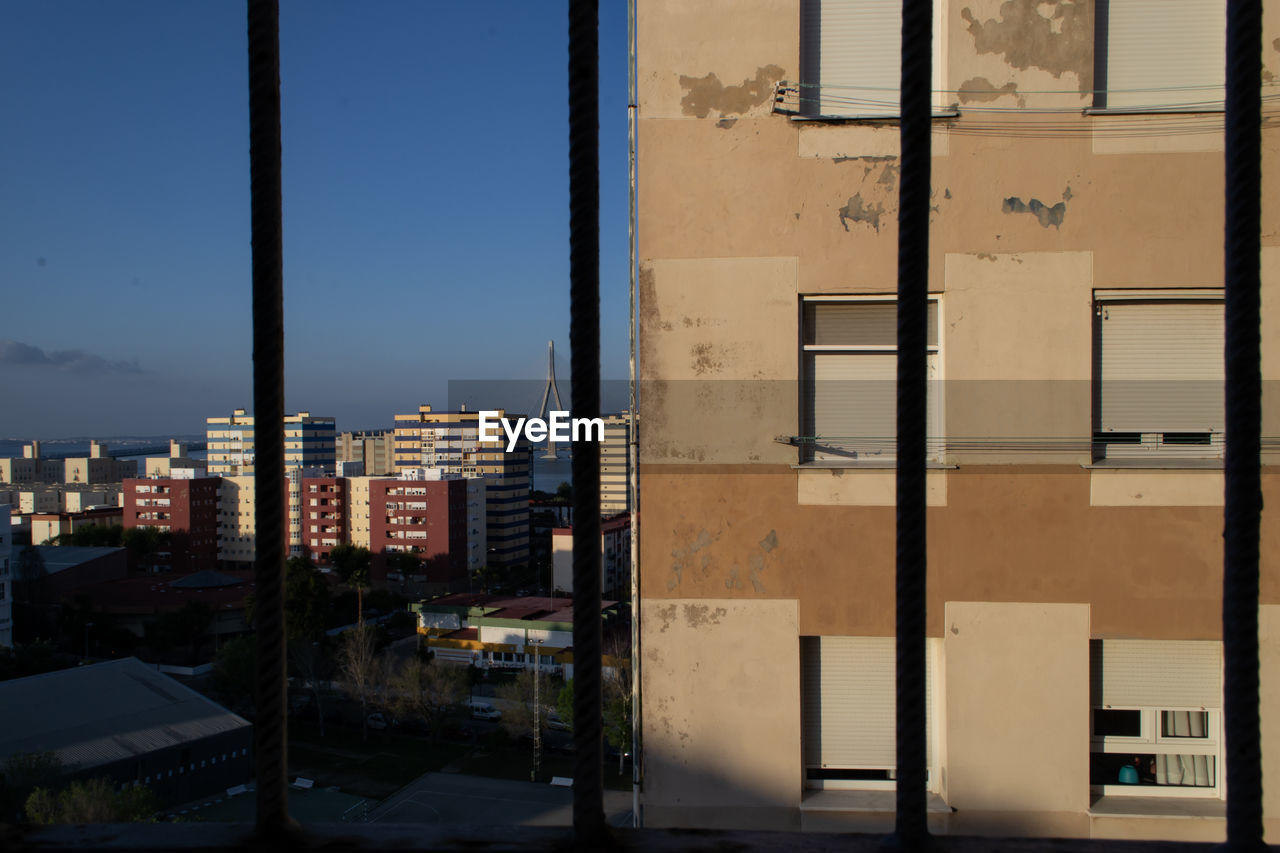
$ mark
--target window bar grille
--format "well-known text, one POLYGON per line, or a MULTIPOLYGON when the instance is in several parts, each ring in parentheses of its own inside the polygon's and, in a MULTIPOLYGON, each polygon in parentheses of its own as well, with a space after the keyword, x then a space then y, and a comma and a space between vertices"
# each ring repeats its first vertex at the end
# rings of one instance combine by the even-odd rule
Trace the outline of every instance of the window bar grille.
MULTIPOLYGON (((598 88, 598 0, 571 0, 569 7, 569 152, 570 170, 571 404, 574 417, 597 417, 600 413, 598 88)), ((603 809, 601 659, 602 646, 599 445, 586 439, 572 443, 573 547, 574 742, 575 756, 573 827, 578 843, 599 839, 605 830, 603 809)))
POLYGON ((257 645, 255 744, 257 829, 262 836, 277 837, 296 827, 287 814, 286 690, 283 576, 285 550, 283 401, 282 196, 278 0, 248 0, 249 92, 250 134, 254 415, 255 419, 255 634, 257 645))
POLYGON ((1227 850, 1263 850, 1262 833, 1258 640, 1261 431, 1260 309, 1261 5, 1257 0, 1229 0, 1227 7, 1227 68, 1225 115, 1225 362, 1226 392, 1223 615, 1227 806, 1227 850))
POLYGON ((932 0, 903 0, 900 144, 901 158, 899 220, 897 334, 896 593, 896 796, 895 847, 919 850, 928 840, 926 801, 925 637, 926 621, 926 481, 927 315, 929 199, 930 192, 932 0))

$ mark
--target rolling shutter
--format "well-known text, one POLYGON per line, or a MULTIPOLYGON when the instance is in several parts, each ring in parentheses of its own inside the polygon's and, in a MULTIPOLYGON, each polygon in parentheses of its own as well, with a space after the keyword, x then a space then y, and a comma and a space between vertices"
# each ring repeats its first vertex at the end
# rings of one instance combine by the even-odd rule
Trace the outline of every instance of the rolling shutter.
POLYGON ((896 353, 810 353, 808 359, 812 424, 806 428, 806 435, 817 436, 813 458, 819 460, 893 457, 896 450, 896 353))
POLYGON ((1105 9, 1106 45, 1106 107, 1120 109, 1170 109, 1221 108, 1224 98, 1225 60, 1225 0, 1110 0, 1105 9))
MULTIPOLYGON (((808 767, 857 768, 892 768, 896 766, 895 735, 895 640, 891 638, 847 637, 802 637, 802 715, 804 764, 808 767)), ((932 725, 932 666, 926 665, 926 720, 932 725)))
POLYGON ((1104 432, 1150 433, 1163 432, 1222 432, 1224 428, 1223 304, 1219 301, 1127 302, 1100 302, 1101 326, 1101 427, 1104 432))
POLYGON ((900 85, 902 8, 900 0, 804 0, 801 5, 802 75, 806 83, 818 84, 817 88, 806 87, 802 93, 805 114, 839 116, 846 115, 898 115, 900 108, 900 85))
POLYGON ((1221 643, 1205 641, 1092 640, 1090 644, 1091 706, 1217 709, 1221 707, 1221 643))

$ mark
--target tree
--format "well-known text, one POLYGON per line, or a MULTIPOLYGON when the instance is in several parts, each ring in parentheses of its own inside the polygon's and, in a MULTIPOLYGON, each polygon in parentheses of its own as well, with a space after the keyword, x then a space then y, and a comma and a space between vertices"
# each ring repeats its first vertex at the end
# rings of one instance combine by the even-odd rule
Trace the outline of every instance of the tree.
POLYGON ((368 548, 341 543, 330 551, 330 559, 334 569, 343 582, 354 588, 357 593, 357 625, 363 624, 363 592, 371 586, 370 570, 372 554, 368 548))
POLYGON ((368 706, 377 689, 379 663, 376 653, 374 629, 362 623, 344 635, 339 656, 339 667, 343 676, 344 687, 349 694, 360 702, 362 737, 367 740, 367 728, 368 706))
POLYGON ((54 751, 38 752, 16 752, 9 756, 0 767, 0 771, 3 775, 0 822, 4 822, 17 817, 34 790, 41 788, 49 788, 56 784, 65 767, 54 751))
MULTIPOLYGON (((286 637, 290 643, 301 642, 308 643, 318 639, 324 632, 329 618, 332 604, 328 587, 321 573, 308 557, 290 557, 286 563, 284 598, 286 637)), ((245 619, 251 625, 256 621, 256 595, 250 594, 246 599, 245 619)))
MULTIPOLYGON (((602 685, 603 717, 603 732, 606 742, 617 749, 619 754, 619 774, 623 772, 624 759, 632 744, 632 697, 629 686, 623 684, 621 677, 605 678, 602 685)), ((573 679, 569 679, 561 690, 557 701, 557 713, 561 720, 572 730, 574 721, 573 679)))
POLYGON ((556 495, 559 500, 566 503, 571 503, 573 498, 573 492, 572 485, 568 482, 562 482, 557 486, 556 495))
POLYGON ((148 572, 154 572, 157 568, 156 558, 158 554, 169 549, 172 544, 172 533, 153 526, 144 526, 126 529, 122 536, 122 544, 128 551, 134 565, 148 572))
POLYGON ((215 660, 213 675, 214 688, 232 710, 247 708, 249 717, 254 716, 257 672, 256 665, 256 638, 252 635, 234 639, 222 645, 215 660))
POLYGON ((574 683, 572 678, 569 678, 561 689, 558 697, 556 710, 561 721, 572 731, 574 719, 574 683))
POLYGON ((323 701, 325 684, 332 674, 332 666, 320 642, 300 642, 290 641, 288 645, 289 659, 296 674, 311 691, 316 707, 321 737, 325 735, 323 701))
POLYGON ((438 738, 442 725, 453 710, 462 703, 467 693, 466 679, 461 668, 424 661, 416 657, 409 657, 391 680, 396 710, 400 716, 418 718, 427 723, 434 738, 438 738))
MULTIPOLYGON (((514 680, 498 687, 496 691, 497 697, 503 700, 501 725, 513 739, 532 735, 534 727, 534 701, 535 691, 533 670, 524 669, 520 671, 514 680)), ((543 696, 551 696, 548 684, 543 696)), ((545 710, 541 715, 544 726, 546 721, 545 710)))
POLYGON ((95 778, 87 781, 77 780, 56 794, 46 787, 36 788, 27 799, 25 809, 29 822, 37 824, 71 824, 135 822, 148 819, 158 809, 154 794, 145 786, 130 786, 117 793, 111 782, 104 778, 95 778))

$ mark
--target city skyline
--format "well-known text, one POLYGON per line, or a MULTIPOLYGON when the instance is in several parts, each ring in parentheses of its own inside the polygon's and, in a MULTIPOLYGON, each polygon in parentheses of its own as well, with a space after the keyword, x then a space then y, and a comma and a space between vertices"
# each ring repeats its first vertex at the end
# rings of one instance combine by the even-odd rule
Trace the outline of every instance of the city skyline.
MULTIPOLYGON (((389 428, 395 411, 421 403, 452 404, 449 381, 472 377, 542 382, 548 338, 568 348, 567 110, 564 75, 567 16, 564 4, 499 4, 482 18, 467 8, 435 3, 390 5, 372 16, 341 2, 282 3, 286 409, 324 412, 346 429, 389 428)), ((136 0, 107 6, 76 2, 5 8, 0 67, 15 84, 0 92, 0 112, 9 127, 0 184, 12 202, 0 214, 0 279, 7 283, 8 322, 0 323, 0 395, 19 402, 0 415, 0 437, 196 434, 208 414, 251 405, 248 131, 243 9, 233 4, 175 5, 136 0)), ((626 8, 601 8, 602 371, 609 379, 627 376, 626 8)), ((568 357, 561 357, 562 391, 568 386, 568 357)))

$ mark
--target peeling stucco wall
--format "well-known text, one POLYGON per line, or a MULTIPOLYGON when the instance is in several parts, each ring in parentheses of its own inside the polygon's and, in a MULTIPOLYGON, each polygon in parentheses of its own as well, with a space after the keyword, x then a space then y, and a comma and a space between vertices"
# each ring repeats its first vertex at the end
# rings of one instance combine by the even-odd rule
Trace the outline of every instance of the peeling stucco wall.
POLYGON ((686 116, 705 118, 714 110, 721 116, 740 115, 764 104, 772 98, 776 85, 783 77, 783 69, 776 65, 768 65, 758 69, 754 77, 736 85, 725 86, 714 72, 700 77, 681 75, 679 81, 686 94, 681 101, 682 110, 686 116))
POLYGON ((998 17, 980 18, 969 5, 961 9, 960 15, 973 39, 974 48, 979 54, 990 53, 1001 55, 1013 69, 1039 68, 1058 78, 1071 74, 1077 76, 1080 94, 1089 94, 1093 89, 1094 3, 1090 0, 1006 0, 1000 5, 998 17))
POLYGON ((1029 213, 1035 217, 1042 227, 1051 227, 1060 228, 1065 216, 1068 202, 1071 198, 1071 191, 1069 185, 1062 194, 1062 200, 1050 205, 1036 198, 1031 198, 1025 202, 1018 196, 1006 197, 1002 203, 1002 212, 1009 214, 1029 213))

